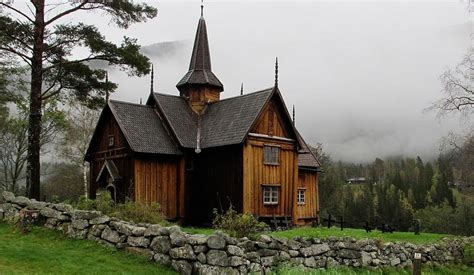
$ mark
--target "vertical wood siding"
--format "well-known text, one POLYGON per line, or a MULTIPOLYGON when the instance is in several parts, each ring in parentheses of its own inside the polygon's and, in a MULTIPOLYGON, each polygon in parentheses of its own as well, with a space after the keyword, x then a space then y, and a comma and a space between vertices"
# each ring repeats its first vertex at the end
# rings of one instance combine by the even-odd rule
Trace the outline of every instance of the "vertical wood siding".
POLYGON ((175 219, 178 215, 178 178, 179 160, 170 160, 163 156, 163 157, 151 159, 135 159, 135 201, 137 202, 149 204, 154 203, 160 203, 164 216, 168 219, 175 219))
POLYGON ((91 142, 92 143, 90 161, 90 173, 89 196, 94 199, 99 188, 105 188, 106 182, 96 182, 97 177, 106 160, 113 160, 122 179, 116 183, 118 201, 124 201, 126 197, 130 198, 134 195, 130 191, 130 185, 133 178, 133 162, 131 158, 130 150, 125 138, 118 125, 111 113, 108 109, 97 125, 96 134, 91 142), (109 147, 108 143, 110 135, 114 137, 114 146, 109 147))
POLYGON ((299 188, 303 188, 306 190, 305 195, 305 204, 299 205, 295 202, 295 211, 294 211, 297 224, 305 224, 314 221, 318 217, 319 211, 318 183, 318 176, 316 172, 304 170, 299 170, 297 188, 296 187, 295 198, 299 188))
POLYGON ((265 140, 254 138, 249 138, 244 146, 244 206, 243 211, 246 213, 251 213, 261 217, 284 216, 292 216, 293 209, 295 186, 298 174, 296 149, 293 143, 270 140, 265 140), (265 165, 263 159, 263 149, 266 144, 280 146, 280 160, 279 165, 265 165), (279 200, 277 205, 263 205, 263 188, 262 184, 279 185, 279 200))
POLYGON ((265 108, 261 116, 258 121, 255 125, 252 130, 253 133, 257 133, 262 134, 273 136, 284 137, 289 138, 289 126, 284 124, 281 115, 281 109, 276 106, 278 105, 271 101, 265 108))

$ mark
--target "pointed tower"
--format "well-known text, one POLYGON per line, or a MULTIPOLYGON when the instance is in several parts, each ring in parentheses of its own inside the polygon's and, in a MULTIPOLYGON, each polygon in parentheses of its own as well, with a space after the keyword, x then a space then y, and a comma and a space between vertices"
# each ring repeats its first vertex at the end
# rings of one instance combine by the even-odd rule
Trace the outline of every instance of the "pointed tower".
POLYGON ((211 64, 206 25, 202 12, 202 5, 201 8, 201 16, 199 20, 191 58, 189 70, 179 82, 176 86, 180 92, 180 96, 187 98, 191 106, 195 112, 200 113, 204 108, 207 103, 218 101, 220 98, 220 94, 223 90, 223 85, 211 70, 211 64))

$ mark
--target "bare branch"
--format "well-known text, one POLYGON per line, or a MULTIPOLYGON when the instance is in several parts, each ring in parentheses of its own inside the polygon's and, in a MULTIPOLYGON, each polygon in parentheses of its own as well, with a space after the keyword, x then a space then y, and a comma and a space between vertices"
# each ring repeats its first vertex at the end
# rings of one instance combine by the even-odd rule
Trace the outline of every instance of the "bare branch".
POLYGON ((0 2, 0 6, 3 6, 13 11, 27 19, 28 21, 34 24, 34 20, 29 17, 24 13, 17 9, 6 3, 0 2))

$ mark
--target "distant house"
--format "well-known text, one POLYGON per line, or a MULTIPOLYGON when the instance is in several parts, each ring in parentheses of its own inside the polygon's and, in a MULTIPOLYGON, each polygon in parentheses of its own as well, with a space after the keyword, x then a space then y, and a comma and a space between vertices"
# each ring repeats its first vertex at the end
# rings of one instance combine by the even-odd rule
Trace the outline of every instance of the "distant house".
POLYGON ((296 224, 305 224, 317 220, 319 215, 318 178, 320 164, 296 129, 278 88, 277 77, 273 87, 252 93, 230 98, 222 99, 223 85, 212 71, 205 19, 201 17, 198 24, 189 70, 177 84, 178 96, 151 92, 145 105, 110 100, 102 112, 85 158, 91 166, 89 195, 94 198, 99 189, 109 190, 117 201, 123 201, 128 198, 145 203, 159 202, 167 219, 193 223, 209 222, 213 208, 225 210, 231 205, 239 212, 250 213, 264 220, 272 218, 287 219, 296 224))
POLYGON ((474 184, 459 180, 455 180, 451 182, 448 182, 448 186, 459 189, 459 190, 463 190, 469 188, 473 188, 474 186, 474 184))
POLYGON ((367 181, 365 177, 352 177, 354 178, 349 178, 345 181, 349 184, 357 184, 366 183, 367 181))

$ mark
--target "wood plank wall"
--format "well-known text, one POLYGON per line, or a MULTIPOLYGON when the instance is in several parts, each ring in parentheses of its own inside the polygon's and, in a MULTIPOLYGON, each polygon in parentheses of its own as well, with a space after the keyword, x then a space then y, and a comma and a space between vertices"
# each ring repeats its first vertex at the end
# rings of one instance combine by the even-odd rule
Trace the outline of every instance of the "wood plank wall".
POLYGON ((213 219, 212 212, 214 208, 226 211, 231 203, 235 210, 241 212, 242 208, 243 187, 242 180, 242 146, 238 145, 234 146, 227 146, 215 148, 203 149, 201 153, 189 155, 189 161, 194 163, 192 171, 187 171, 186 179, 188 186, 186 187, 189 195, 189 200, 188 215, 190 219, 190 223, 196 224, 209 223, 213 219))
POLYGON ((155 203, 160 203, 164 216, 168 219, 175 219, 178 215, 178 179, 179 161, 167 158, 168 157, 159 157, 161 158, 147 159, 135 159, 135 201, 148 204, 155 203))
POLYGON ((125 198, 133 196, 130 192, 130 184, 133 177, 132 173, 133 169, 133 162, 130 156, 129 146, 115 119, 112 115, 110 110, 107 109, 97 126, 97 131, 92 141, 91 154, 89 157, 90 161, 90 173, 89 177, 90 181, 89 188, 89 196, 94 199, 98 188, 104 188, 107 183, 100 183, 96 182, 98 174, 104 164, 106 159, 113 160, 117 168, 122 179, 120 182, 116 183, 117 191, 117 200, 123 202, 125 198), (114 137, 114 144, 111 148, 108 143, 110 135, 114 137))
POLYGON ((261 217, 284 216, 293 216, 293 204, 295 200, 295 186, 298 175, 298 167, 297 154, 295 148, 295 144, 291 142, 278 141, 270 139, 266 140, 259 138, 249 138, 244 146, 244 213, 251 213, 261 217), (280 188, 279 193, 279 201, 277 205, 263 205, 263 188, 262 184, 279 184, 280 188), (265 165, 263 157, 264 145, 273 145, 280 146, 280 165, 265 165))
POLYGON ((269 102, 268 106, 266 106, 262 114, 257 123, 252 130, 253 133, 266 134, 266 135, 282 137, 289 137, 288 130, 289 127, 284 125, 281 116, 281 109, 277 107, 274 102, 269 102))
POLYGON ((299 205, 296 200, 294 212, 296 219, 296 223, 302 225, 309 223, 317 219, 319 212, 318 182, 318 175, 315 171, 311 171, 305 170, 300 169, 298 175, 298 181, 296 191, 296 195, 300 187, 306 190, 305 195, 305 204, 299 205))

